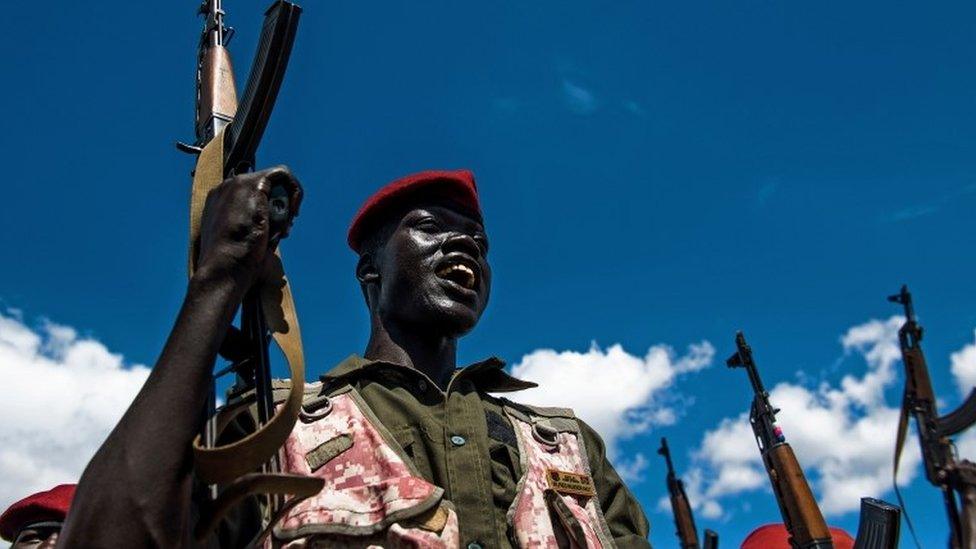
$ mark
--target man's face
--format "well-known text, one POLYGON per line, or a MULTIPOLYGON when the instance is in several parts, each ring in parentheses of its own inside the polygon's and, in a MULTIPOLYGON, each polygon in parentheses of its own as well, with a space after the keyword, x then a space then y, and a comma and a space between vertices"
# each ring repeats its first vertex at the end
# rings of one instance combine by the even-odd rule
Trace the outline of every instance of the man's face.
POLYGON ((21 529, 18 533, 13 544, 11 545, 11 549, 47 549, 55 547, 62 525, 60 522, 44 522, 27 526, 21 529))
POLYGON ((377 249, 374 264, 380 277, 379 311, 382 318, 430 330, 432 335, 461 336, 475 326, 487 304, 490 291, 491 273, 487 258, 488 243, 482 224, 474 217, 445 205, 422 204, 407 210, 393 230, 385 244, 377 249))

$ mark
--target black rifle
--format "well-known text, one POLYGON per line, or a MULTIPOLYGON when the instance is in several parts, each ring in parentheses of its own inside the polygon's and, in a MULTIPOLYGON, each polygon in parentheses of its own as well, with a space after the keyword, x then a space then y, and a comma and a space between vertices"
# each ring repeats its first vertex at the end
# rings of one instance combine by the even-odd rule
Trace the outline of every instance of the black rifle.
POLYGON ((661 438, 661 447, 656 451, 665 458, 668 471, 666 480, 676 528, 676 534, 682 549, 699 549, 699 543, 691 507, 684 489, 683 483, 675 473, 669 449, 666 438, 661 438))
MULTIPOLYGON (((920 345, 923 331, 916 319, 911 296, 905 284, 899 293, 888 297, 889 301, 902 304, 905 314, 905 322, 899 330, 899 340, 906 376, 906 381, 894 458, 894 474, 896 478, 901 453, 907 433, 908 415, 915 416, 927 480, 942 491, 950 529, 949 547, 955 548, 970 548, 976 544, 976 464, 966 460, 957 460, 951 436, 960 432, 976 422, 976 389, 973 389, 960 407, 944 416, 938 416, 937 405, 925 358, 920 345), (960 502, 955 498, 958 491, 960 502)), ((900 503, 904 507, 895 477, 894 487, 900 503)), ((909 528, 914 537, 914 528, 909 520, 909 528)))
POLYGON ((792 449, 786 441, 781 429, 775 423, 775 415, 780 411, 772 406, 758 373, 751 350, 742 332, 738 332, 736 338, 737 352, 726 361, 729 368, 741 367, 746 369, 753 389, 754 395, 750 413, 750 422, 786 528, 790 535, 791 546, 800 549, 833 549, 832 539, 826 523, 792 449))

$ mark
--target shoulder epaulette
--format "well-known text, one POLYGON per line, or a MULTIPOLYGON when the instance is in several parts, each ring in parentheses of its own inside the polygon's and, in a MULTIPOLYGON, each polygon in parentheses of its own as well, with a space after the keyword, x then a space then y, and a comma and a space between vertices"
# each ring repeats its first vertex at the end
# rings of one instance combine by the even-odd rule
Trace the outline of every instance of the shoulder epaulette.
POLYGON ((539 417, 556 418, 566 418, 575 419, 576 416, 572 409, 561 407, 546 407, 530 405, 516 402, 503 397, 501 399, 507 405, 524 413, 539 417))

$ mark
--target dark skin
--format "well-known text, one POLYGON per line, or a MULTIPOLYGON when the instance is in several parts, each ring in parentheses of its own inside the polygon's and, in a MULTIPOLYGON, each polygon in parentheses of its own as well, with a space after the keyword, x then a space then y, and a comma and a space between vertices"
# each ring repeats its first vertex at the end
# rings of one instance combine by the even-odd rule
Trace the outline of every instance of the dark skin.
POLYGON ((303 196, 299 183, 284 166, 229 178, 208 196, 201 226, 200 256, 174 326, 153 369, 134 401, 85 469, 73 500, 72 509, 61 535, 60 545, 67 547, 175 547, 189 545, 192 460, 190 444, 200 429, 201 417, 208 398, 211 372, 222 340, 246 291, 263 275, 269 256, 268 195, 261 191, 279 183, 289 188, 295 214, 303 196), (111 528, 105 525, 110 516, 111 528))
POLYGON ((61 528, 61 524, 55 523, 43 523, 35 525, 30 525, 23 528, 19 531, 10 549, 51 549, 55 547, 58 541, 61 528))
MULTIPOLYGON (((290 190, 295 215, 303 195, 300 184, 285 167, 278 167, 229 179, 208 196, 202 223, 200 257, 173 329, 147 381, 82 475, 59 545, 66 547, 171 547, 191 545, 192 441, 200 429, 201 416, 208 398, 211 372, 219 347, 247 290, 264 276, 270 255, 267 187, 281 184, 290 190), (106 528, 105 517, 111 517, 111 528, 106 528)), ((416 367, 444 388, 456 366, 457 339, 475 327, 489 300, 491 274, 487 259, 487 240, 480 219, 446 202, 427 199, 398 210, 385 230, 388 236, 361 257, 356 270, 370 309, 371 331, 364 357, 416 367)))
POLYGON ((488 241, 482 225, 477 218, 446 202, 427 199, 415 202, 397 212, 383 244, 361 256, 357 269, 357 277, 363 285, 370 311, 371 335, 364 354, 366 358, 401 364, 421 370, 444 389, 456 367, 457 339, 474 328, 486 306, 490 292, 491 270, 487 258, 488 241))

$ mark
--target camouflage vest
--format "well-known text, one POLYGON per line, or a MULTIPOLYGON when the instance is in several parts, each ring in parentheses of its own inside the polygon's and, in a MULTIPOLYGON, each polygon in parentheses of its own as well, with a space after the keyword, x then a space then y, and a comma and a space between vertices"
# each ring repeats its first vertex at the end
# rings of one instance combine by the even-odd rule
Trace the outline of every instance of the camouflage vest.
MULTIPOLYGON (((275 526, 265 546, 271 548, 378 547, 457 548, 461 544, 457 515, 452 504, 443 497, 445 491, 424 479, 388 430, 382 425, 356 390, 347 385, 323 395, 321 383, 306 385, 301 417, 285 444, 281 455, 282 471, 325 479, 323 491, 293 506, 275 526)), ((514 544, 523 547, 609 548, 614 546, 595 491, 578 424, 569 410, 528 407, 506 401, 505 409, 517 436, 522 476, 517 485, 517 495, 507 513, 514 544)))

